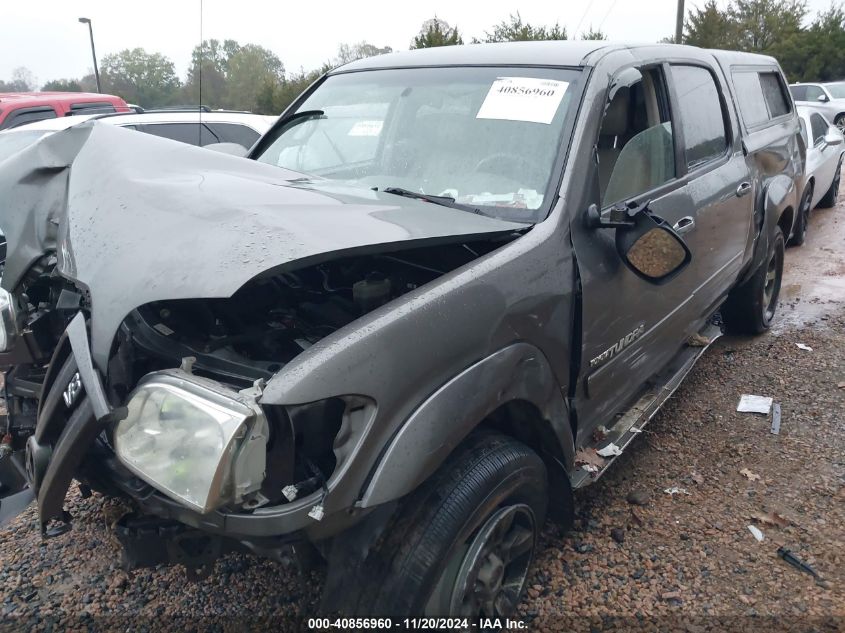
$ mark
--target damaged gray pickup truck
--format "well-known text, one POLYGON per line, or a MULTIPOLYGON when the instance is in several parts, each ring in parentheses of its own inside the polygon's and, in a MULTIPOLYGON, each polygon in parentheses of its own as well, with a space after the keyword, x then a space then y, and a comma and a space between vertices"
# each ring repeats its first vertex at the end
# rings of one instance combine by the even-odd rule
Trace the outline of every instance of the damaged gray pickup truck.
POLYGON ((244 159, 90 122, 53 135, 0 164, 0 225, 8 240, 0 301, 6 403, 0 464, 5 519, 35 501, 44 537, 60 537, 72 524, 63 504, 70 485, 122 498, 131 509, 115 526, 129 567, 179 563, 199 578, 225 553, 242 550, 280 560, 291 552, 327 565, 323 608, 347 614, 498 616, 513 613, 525 586, 541 527, 548 516, 566 525, 573 517, 573 489, 594 481, 632 441, 720 332, 718 311, 727 327, 750 333, 766 331, 774 315, 803 162, 799 125, 779 67, 772 58, 662 45, 632 47, 596 42, 553 42, 439 48, 364 59, 329 72, 296 101, 244 159))

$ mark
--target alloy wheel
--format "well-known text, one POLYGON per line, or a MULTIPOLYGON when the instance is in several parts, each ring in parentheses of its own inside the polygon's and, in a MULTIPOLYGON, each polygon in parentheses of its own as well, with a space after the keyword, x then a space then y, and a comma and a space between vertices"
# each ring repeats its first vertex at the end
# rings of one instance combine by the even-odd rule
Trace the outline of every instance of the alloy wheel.
POLYGON ((454 580, 451 584, 451 595, 443 596, 448 599, 448 611, 450 615, 475 618, 480 617, 501 618, 513 615, 525 587, 536 544, 536 525, 534 513, 528 505, 518 504, 498 509, 484 523, 465 547, 458 553, 459 566, 451 565, 454 580))
POLYGON ((771 254, 767 263, 767 269, 763 292, 763 298, 764 314, 766 322, 769 322, 774 316, 777 304, 781 283, 781 277, 783 262, 783 254, 781 249, 774 249, 771 254))

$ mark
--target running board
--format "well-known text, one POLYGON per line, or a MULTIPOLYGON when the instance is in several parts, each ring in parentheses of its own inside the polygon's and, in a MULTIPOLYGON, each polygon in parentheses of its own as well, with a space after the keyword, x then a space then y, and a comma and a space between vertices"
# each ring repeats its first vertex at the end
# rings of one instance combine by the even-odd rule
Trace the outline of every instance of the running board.
MULTIPOLYGON (((712 343, 722 336, 721 329, 717 325, 708 324, 699 334, 702 340, 706 339, 710 342, 700 346, 685 345, 665 371, 656 378, 657 386, 652 387, 608 429, 605 436, 582 447, 579 452, 584 451, 591 455, 594 450, 599 451, 614 443, 623 452, 654 416, 665 402, 677 389, 690 370, 712 343)), ((619 455, 612 455, 603 459, 596 455, 591 461, 604 462, 601 466, 577 463, 579 457, 576 453, 576 463, 570 477, 573 489, 580 488, 594 482, 603 475, 619 455)))

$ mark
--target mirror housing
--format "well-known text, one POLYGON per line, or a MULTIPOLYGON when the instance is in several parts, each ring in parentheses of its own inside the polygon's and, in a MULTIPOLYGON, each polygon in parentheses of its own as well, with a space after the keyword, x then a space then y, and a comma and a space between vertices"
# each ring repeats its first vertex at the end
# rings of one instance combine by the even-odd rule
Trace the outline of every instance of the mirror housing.
POLYGON ((203 146, 206 149, 239 157, 247 157, 248 149, 237 143, 229 142, 222 142, 220 143, 214 143, 203 146))
POLYGON ((817 101, 824 103, 828 102, 829 100, 827 96, 823 94, 822 94, 817 97, 817 101))
POLYGON ((681 237, 663 220, 647 212, 636 215, 634 226, 629 228, 617 228, 616 233, 616 246, 619 256, 632 272, 646 281, 659 285, 669 281, 688 265, 692 258, 691 252, 681 237))
POLYGON ((842 144, 844 139, 842 134, 837 130, 831 130, 824 136, 824 141, 827 145, 834 146, 842 144))

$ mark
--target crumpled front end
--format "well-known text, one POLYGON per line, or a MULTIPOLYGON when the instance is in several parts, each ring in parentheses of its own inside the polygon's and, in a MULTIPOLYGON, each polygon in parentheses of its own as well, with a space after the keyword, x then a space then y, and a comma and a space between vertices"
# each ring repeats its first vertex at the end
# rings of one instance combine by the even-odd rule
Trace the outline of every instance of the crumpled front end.
MULTIPOLYGON (((357 458, 379 407, 369 391, 335 384, 315 398, 266 397, 265 385, 298 379, 296 362, 371 332, 373 320, 395 332, 400 313, 410 315, 409 302, 440 279, 514 240, 526 226, 365 190, 323 186, 291 172, 107 126, 89 125, 49 137, 0 166, 0 193, 16 204, 0 208, 0 226, 10 238, 3 283, 13 317, 5 330, 15 341, 0 359, 6 370, 7 419, 0 460, 0 515, 10 518, 37 496, 39 522, 45 536, 61 534, 71 523, 63 502, 73 479, 90 489, 125 498, 133 509, 117 526, 131 565, 177 562, 201 568, 228 548, 237 547, 276 557, 293 540, 326 538, 359 518, 361 510, 351 507, 378 452, 375 438, 365 461, 357 458)), ((342 368, 349 377, 372 375, 374 359, 342 368)), ((501 304, 495 288, 478 289, 480 304, 501 304)), ((400 360, 387 356, 377 371, 385 373, 400 360)))

